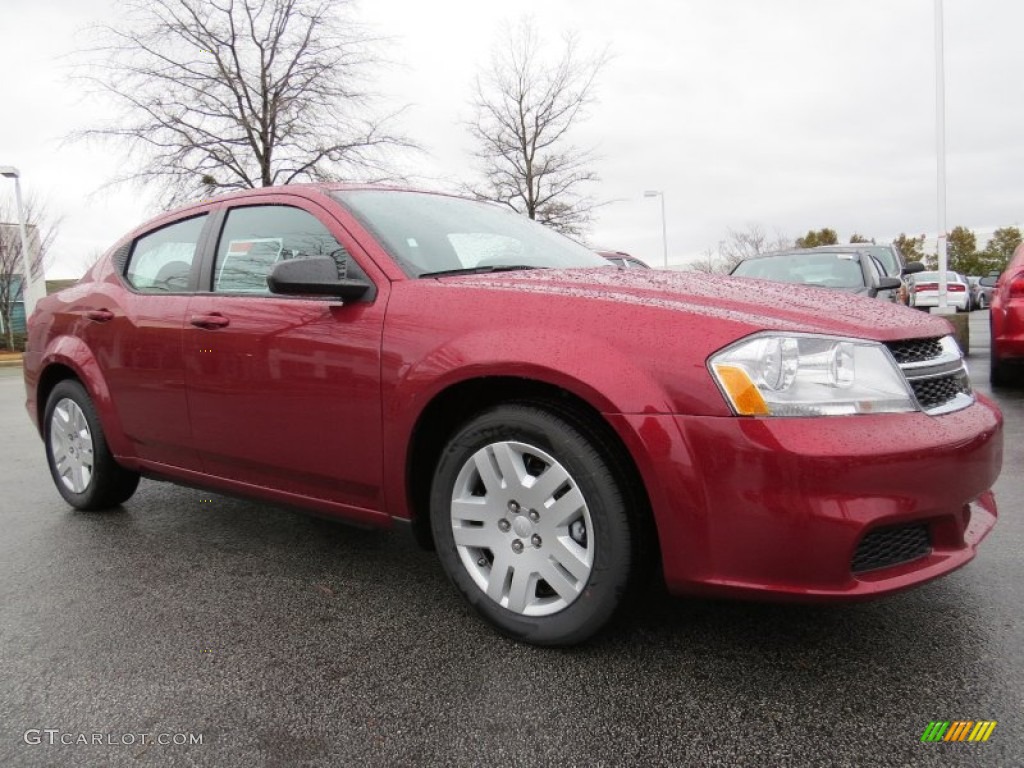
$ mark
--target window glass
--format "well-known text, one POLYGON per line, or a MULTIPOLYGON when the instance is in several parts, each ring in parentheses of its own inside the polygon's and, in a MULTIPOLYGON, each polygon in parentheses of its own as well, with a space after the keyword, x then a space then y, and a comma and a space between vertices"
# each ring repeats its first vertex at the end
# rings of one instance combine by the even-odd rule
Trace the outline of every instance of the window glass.
POLYGON ((408 276, 417 276, 442 271, 506 266, 567 268, 571 267, 610 266, 606 260, 586 247, 522 215, 495 205, 440 195, 391 190, 349 190, 333 193, 377 238, 408 276))
POLYGON ((229 212, 219 242, 214 275, 214 291, 220 292, 269 294, 267 278, 274 265, 282 260, 315 256, 331 256, 338 265, 339 278, 365 278, 365 274, 319 220, 308 212, 294 207, 277 205, 232 208, 229 212))
POLYGON ((189 278, 199 239, 206 218, 205 214, 164 227, 140 238, 136 242, 127 266, 126 279, 136 290, 147 293, 184 292, 189 289, 189 278))
POLYGON ((864 286, 864 278, 857 258, 852 254, 821 252, 796 252, 762 257, 754 257, 740 263, 731 273, 735 276, 755 278, 802 284, 807 284, 833 288, 858 288, 864 286))
POLYGON ((891 247, 887 246, 868 246, 857 244, 855 250, 866 252, 880 261, 882 264, 886 274, 894 276, 899 276, 901 269, 901 265, 896 255, 891 247))

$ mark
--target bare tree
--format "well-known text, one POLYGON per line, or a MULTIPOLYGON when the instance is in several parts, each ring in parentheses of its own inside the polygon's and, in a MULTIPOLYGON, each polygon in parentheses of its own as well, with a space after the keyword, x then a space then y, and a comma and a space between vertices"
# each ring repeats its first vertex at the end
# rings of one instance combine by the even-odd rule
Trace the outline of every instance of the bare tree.
MULTIPOLYGON (((23 290, 24 263, 22 253, 22 243, 16 210, 0 205, 0 320, 8 349, 14 349, 15 343, 12 321, 15 307, 23 290)), ((50 217, 44 206, 31 197, 25 204, 26 234, 33 263, 46 264, 49 251, 57 233, 59 221, 50 217)))
POLYGON ((690 262, 688 266, 690 270, 709 274, 720 273, 724 271, 723 266, 724 264, 718 253, 714 249, 708 248, 695 260, 690 262))
POLYGON ((769 235, 760 224, 748 224, 745 229, 739 230, 730 228, 726 238, 718 243, 718 253, 722 263, 721 271, 727 273, 743 260, 763 253, 792 247, 792 242, 776 229, 775 235, 769 235))
POLYGON ((108 123, 82 131, 75 137, 99 137, 123 142, 129 158, 139 158, 117 181, 155 182, 164 187, 171 202, 194 194, 305 181, 387 177, 386 150, 412 144, 386 130, 387 120, 370 113, 374 95, 365 88, 368 71, 382 62, 374 55, 375 39, 347 17, 351 0, 123 0, 117 24, 99 28, 102 44, 85 52, 85 78, 122 109, 108 123))
POLYGON ((570 129, 584 117, 586 106, 591 103, 595 79, 609 58, 606 52, 589 58, 581 56, 576 38, 568 35, 560 58, 552 63, 545 59, 540 35, 531 21, 523 19, 515 29, 508 32, 506 44, 494 54, 490 69, 476 79, 474 100, 475 120, 468 127, 478 146, 476 153, 482 164, 483 183, 467 189, 478 198, 500 202, 529 217, 571 235, 580 236, 589 224, 596 202, 582 194, 583 187, 598 178, 591 168, 595 158, 593 151, 572 145, 569 140, 570 129))

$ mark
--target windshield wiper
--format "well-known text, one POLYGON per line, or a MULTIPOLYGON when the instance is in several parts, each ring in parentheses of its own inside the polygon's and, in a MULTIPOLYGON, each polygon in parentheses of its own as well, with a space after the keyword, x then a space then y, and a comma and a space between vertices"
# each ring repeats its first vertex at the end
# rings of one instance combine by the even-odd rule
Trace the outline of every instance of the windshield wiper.
POLYGON ((499 272, 545 268, 529 265, 489 265, 487 266, 468 267, 421 273, 418 277, 422 278, 446 276, 472 274, 483 274, 499 272))

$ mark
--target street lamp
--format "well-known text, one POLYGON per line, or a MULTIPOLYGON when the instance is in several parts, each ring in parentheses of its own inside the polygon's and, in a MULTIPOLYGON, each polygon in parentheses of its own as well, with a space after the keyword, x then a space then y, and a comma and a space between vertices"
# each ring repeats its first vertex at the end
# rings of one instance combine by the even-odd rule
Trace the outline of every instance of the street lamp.
POLYGON ((24 281, 22 290, 26 321, 34 309, 37 299, 35 288, 37 284, 33 279, 33 272, 30 253, 20 187, 20 174, 17 168, 10 166, 0 166, 0 176, 14 180, 16 204, 17 209, 23 261, 24 281))
POLYGON ((937 212, 938 224, 937 247, 937 264, 939 273, 938 288, 938 305, 935 309, 938 314, 949 314, 954 311, 948 305, 947 267, 946 196, 945 102, 944 73, 944 45, 943 0, 935 0, 934 5, 935 28, 936 118, 937 193, 937 212))
POLYGON ((668 269, 667 232, 665 210, 665 199, 664 192, 660 190, 649 190, 644 192, 644 197, 660 197, 661 201, 662 234, 664 267, 668 269))

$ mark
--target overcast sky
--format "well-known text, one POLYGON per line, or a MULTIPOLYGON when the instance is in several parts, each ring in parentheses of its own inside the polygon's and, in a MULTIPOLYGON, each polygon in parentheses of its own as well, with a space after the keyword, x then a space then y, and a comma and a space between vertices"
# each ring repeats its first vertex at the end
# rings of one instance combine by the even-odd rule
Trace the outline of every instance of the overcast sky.
MULTIPOLYGON (((594 169, 602 179, 590 192, 608 204, 599 210, 588 239, 591 245, 628 251, 656 265, 662 258, 660 201, 642 197, 645 189, 665 190, 670 263, 683 264, 719 242, 730 229, 755 224, 795 237, 811 228, 832 227, 846 240, 853 231, 885 241, 901 233, 936 232, 934 0, 543 0, 496 3, 479 0, 362 0, 358 17, 391 40, 387 52, 396 65, 380 73, 379 89, 393 105, 410 104, 399 127, 428 150, 403 166, 426 186, 440 186, 472 175, 472 143, 461 124, 471 115, 467 104, 475 74, 487 64, 503 24, 529 13, 552 46, 571 30, 589 50, 609 48, 613 58, 598 80, 597 101, 573 135, 578 144, 595 146, 600 157, 594 169)), ((153 198, 134 189, 100 190, 123 163, 119 148, 63 142, 67 133, 100 115, 105 105, 83 98, 68 77, 68 54, 80 46, 85 26, 115 21, 114 0, 4 0, 0 13, 0 164, 20 168, 25 192, 42 198, 63 221, 49 277, 79 276, 87 259, 160 209, 153 198)), ((1024 224, 1024 2, 1017 0, 945 0, 948 224, 969 226, 984 236, 996 227, 1024 224)), ((13 184, 0 179, 0 204, 13 204, 13 184)))

